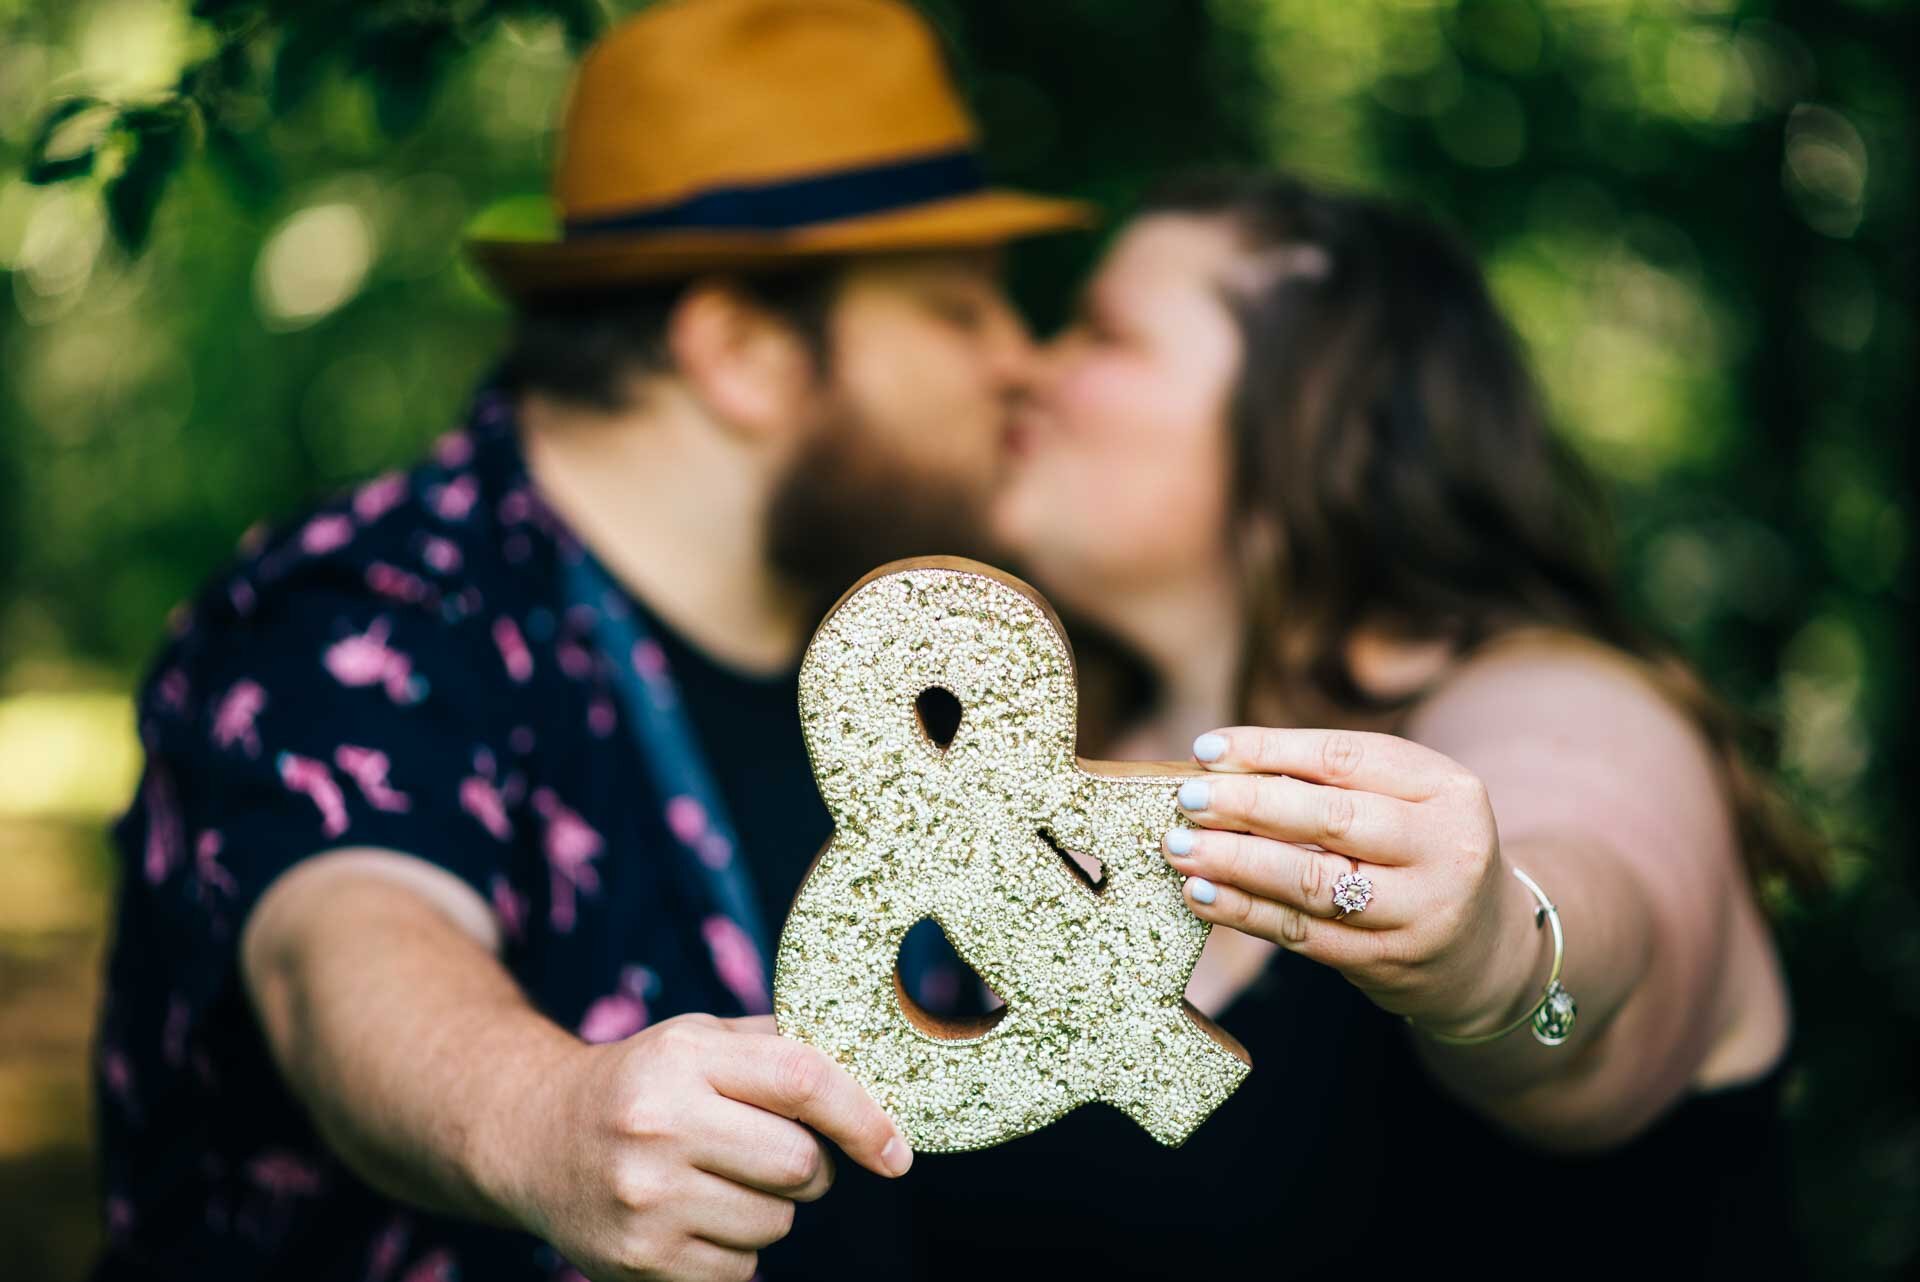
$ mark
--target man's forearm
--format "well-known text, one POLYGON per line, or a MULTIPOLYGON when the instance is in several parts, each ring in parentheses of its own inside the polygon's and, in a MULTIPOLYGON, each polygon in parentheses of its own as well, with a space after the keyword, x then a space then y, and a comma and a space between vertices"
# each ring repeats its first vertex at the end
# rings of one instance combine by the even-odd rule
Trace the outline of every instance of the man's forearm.
POLYGON ((535 1104, 559 1059, 582 1045, 533 1009, 497 960, 441 910, 392 883, 360 875, 335 875, 320 893, 261 908, 284 910, 253 943, 247 972, 257 1008, 283 1073, 310 1110, 320 1133, 361 1177, 385 1193, 430 1209, 503 1225, 517 1223, 501 1201, 490 1141, 505 1109, 535 1104))

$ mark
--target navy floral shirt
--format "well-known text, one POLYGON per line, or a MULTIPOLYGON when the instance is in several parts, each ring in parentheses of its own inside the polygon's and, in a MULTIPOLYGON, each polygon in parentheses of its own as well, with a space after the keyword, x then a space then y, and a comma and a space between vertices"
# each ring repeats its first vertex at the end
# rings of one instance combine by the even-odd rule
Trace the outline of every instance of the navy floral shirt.
POLYGON ((692 798, 656 796, 610 680, 610 663, 630 663, 657 698, 674 698, 673 673, 656 638, 614 657, 595 649, 593 606, 566 603, 561 568, 582 546, 529 481, 509 399, 483 383, 463 424, 441 437, 419 465, 373 478, 272 529, 250 530, 237 557, 169 618, 169 636, 140 687, 136 716, 147 759, 136 797, 112 827, 122 864, 116 926, 95 1057, 108 1244, 97 1278, 344 1279, 384 1282, 577 1278, 565 1260, 533 1236, 418 1212, 369 1189, 325 1147, 273 1065, 240 983, 236 938, 250 908, 275 876, 306 855, 349 844, 396 848, 450 869, 493 906, 506 938, 504 962, 537 1008, 590 1043, 614 1040, 682 1011, 734 1016, 771 1010, 762 953, 704 889, 701 870, 736 858, 692 798))

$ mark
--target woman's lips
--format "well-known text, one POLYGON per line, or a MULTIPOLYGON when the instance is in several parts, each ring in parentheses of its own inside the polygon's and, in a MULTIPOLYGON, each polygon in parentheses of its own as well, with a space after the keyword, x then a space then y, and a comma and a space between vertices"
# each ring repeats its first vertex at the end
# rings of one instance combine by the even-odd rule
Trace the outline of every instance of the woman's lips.
POLYGON ((1031 434, 1016 420, 1009 420, 1003 432, 1003 444, 1008 455, 1014 458, 1024 458, 1031 452, 1031 434))
POLYGON ((1003 443, 1009 456, 1016 458, 1025 458, 1032 455, 1040 435, 1039 425, 1031 408, 1022 407, 1014 410, 1008 415, 1003 434, 1003 443))

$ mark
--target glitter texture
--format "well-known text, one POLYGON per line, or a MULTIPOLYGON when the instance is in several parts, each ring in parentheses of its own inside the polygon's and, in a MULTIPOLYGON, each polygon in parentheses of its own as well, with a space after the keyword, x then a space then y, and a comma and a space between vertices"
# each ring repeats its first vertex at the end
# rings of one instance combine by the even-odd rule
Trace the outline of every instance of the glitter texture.
POLYGON ((920 558, 882 566, 853 587, 816 630, 800 671, 800 713, 816 781, 836 827, 801 887, 778 943, 773 997, 779 1031, 823 1048, 862 1082, 918 1152, 983 1148, 1041 1128, 1082 1103, 1102 1100, 1124 1111, 1164 1145, 1178 1146, 1251 1071, 1245 1049, 1182 998, 1210 928, 1184 904, 1181 875, 1159 854, 1161 834, 1187 822, 1174 801, 1179 782, 1198 773, 1190 765, 1084 762, 1075 757, 1077 690, 1071 652, 1056 616, 1031 587, 986 565, 954 558, 920 558), (1007 1005, 970 1023, 941 1021, 910 1002, 896 979, 898 948, 909 927, 929 916, 1007 1005), (944 751, 920 726, 915 700, 935 685, 957 696, 963 715, 944 751), (1097 887, 1072 868, 1062 848, 1093 855, 1103 866, 1097 887))

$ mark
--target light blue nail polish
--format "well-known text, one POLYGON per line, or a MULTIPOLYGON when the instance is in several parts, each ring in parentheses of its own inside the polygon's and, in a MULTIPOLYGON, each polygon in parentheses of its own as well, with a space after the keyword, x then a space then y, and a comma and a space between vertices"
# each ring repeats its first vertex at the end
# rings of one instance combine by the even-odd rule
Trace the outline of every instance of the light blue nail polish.
POLYGON ((1213 883, 1203 878, 1194 877, 1189 879, 1188 886, 1194 900, 1203 904, 1211 904, 1215 901, 1217 890, 1213 883))
POLYGON ((1181 785, 1177 795, 1178 802, 1185 809, 1192 811, 1204 810, 1208 804, 1210 796, 1210 787, 1207 781, 1195 779, 1187 781, 1181 785))
POLYGON ((1189 828, 1173 828, 1168 831, 1165 838, 1165 844, 1169 853, 1181 856, 1191 853, 1194 842, 1194 832, 1189 828))
POLYGON ((1226 737, 1213 733, 1205 733, 1196 738, 1191 749, 1196 759, 1205 762, 1214 761, 1223 755, 1228 745, 1226 737))

